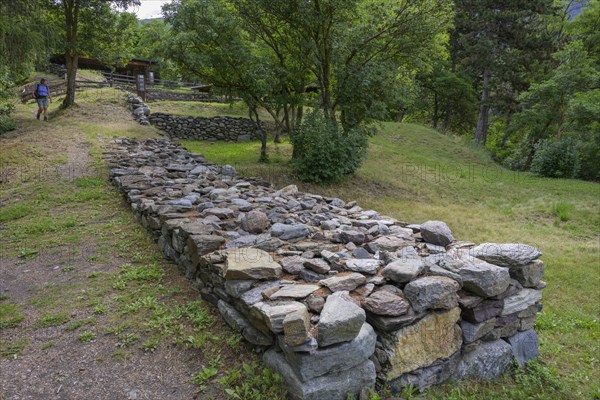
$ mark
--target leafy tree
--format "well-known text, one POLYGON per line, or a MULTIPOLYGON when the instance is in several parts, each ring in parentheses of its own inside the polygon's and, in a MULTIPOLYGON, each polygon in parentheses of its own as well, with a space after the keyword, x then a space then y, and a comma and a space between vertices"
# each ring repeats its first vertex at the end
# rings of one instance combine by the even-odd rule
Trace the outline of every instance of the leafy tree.
POLYGON ((562 50, 556 53, 555 57, 559 63, 548 80, 532 85, 530 89, 520 97, 524 109, 519 115, 519 125, 526 126, 534 137, 540 137, 549 136, 549 132, 554 132, 556 139, 560 140, 568 122, 567 115, 571 99, 575 93, 589 90, 599 84, 599 74, 593 67, 592 61, 588 56, 581 41, 575 41, 570 43, 562 50))
POLYGON ((169 39, 172 34, 170 25, 159 19, 155 19, 143 23, 139 30, 139 38, 136 44, 135 52, 138 56, 158 61, 158 72, 163 80, 181 81, 184 77, 181 70, 177 66, 171 57, 168 56, 169 52, 169 39))
POLYGON ((96 11, 100 12, 106 5, 111 5, 126 8, 130 5, 139 5, 139 0, 55 0, 54 5, 55 11, 61 12, 64 18, 63 23, 65 30, 65 54, 67 73, 67 92, 63 103, 63 107, 67 107, 72 106, 75 102, 75 91, 76 87, 75 82, 78 66, 78 58, 80 51, 80 40, 79 36, 80 22, 84 22, 91 23, 90 16, 93 16, 96 11))
POLYGON ((135 55, 136 45, 139 39, 140 30, 137 18, 133 13, 115 11, 108 3, 97 7, 89 8, 81 11, 82 21, 79 34, 79 52, 98 59, 108 66, 113 68, 125 66, 135 55))
POLYGON ((456 9, 455 28, 452 33, 453 59, 459 68, 474 76, 479 92, 479 108, 475 133, 475 143, 486 144, 490 113, 495 102, 498 98, 495 94, 496 90, 504 85, 504 102, 509 113, 514 112, 516 95, 527 87, 527 79, 523 79, 535 59, 539 59, 550 48, 548 38, 543 34, 546 22, 544 16, 553 13, 552 0, 534 0, 530 1, 512 0, 500 2, 489 0, 456 0, 456 9))
POLYGON ((423 101, 426 101, 427 120, 430 121, 433 127, 442 131, 446 131, 463 132, 474 127, 474 119, 477 101, 474 89, 470 78, 465 74, 458 72, 454 72, 447 67, 446 63, 436 63, 434 69, 421 74, 418 77, 424 89, 424 96, 423 101))
MULTIPOLYGON (((262 107, 270 114, 280 129, 292 133, 301 123, 303 106, 310 105, 320 109, 324 118, 342 126, 341 132, 348 132, 375 119, 387 118, 392 99, 399 87, 398 72, 400 68, 412 69, 428 62, 438 49, 450 21, 451 9, 450 2, 443 0, 388 0, 364 1, 320 0, 309 2, 301 0, 224 0, 218 1, 193 0, 174 3, 166 8, 167 21, 173 25, 172 55, 184 69, 217 86, 237 91, 251 107, 262 107), (317 87, 318 96, 314 97, 306 93, 309 86, 317 87)), ((304 147, 294 146, 294 157, 301 157, 304 147)))

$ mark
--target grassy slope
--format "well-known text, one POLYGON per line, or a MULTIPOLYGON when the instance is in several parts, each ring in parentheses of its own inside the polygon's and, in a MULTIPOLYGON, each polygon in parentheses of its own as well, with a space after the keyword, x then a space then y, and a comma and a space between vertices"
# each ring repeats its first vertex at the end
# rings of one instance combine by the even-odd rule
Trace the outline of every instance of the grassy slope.
POLYGON ((89 371, 97 376, 124 376, 142 386, 149 398, 162 398, 162 379, 170 380, 166 385, 177 385, 181 398, 225 399, 252 391, 274 399, 284 398, 271 375, 264 373, 252 350, 218 318, 216 311, 202 300, 172 263, 167 262, 108 179, 108 172, 101 158, 103 147, 114 137, 158 137, 156 129, 135 123, 124 106, 124 95, 112 88, 77 93, 77 106, 64 112, 58 109, 61 99, 55 99, 50 106, 50 123, 37 121, 33 116, 37 107, 33 104, 18 105, 14 116, 19 128, 0 137, 0 281, 11 283, 0 288, 0 361, 1 397, 14 394, 36 398, 56 390, 55 379, 66 379, 61 387, 61 397, 82 398, 83 393, 94 398, 117 398, 125 394, 121 380, 100 381, 77 368, 82 360, 96 357, 99 364, 89 371), (52 342, 47 340, 43 330, 53 328, 52 342), (148 365, 145 369, 134 368, 135 363, 148 365), (38 374, 21 373, 26 370, 43 371, 38 374), (86 383, 85 389, 78 388, 77 381, 86 383), (153 368, 163 369, 151 377, 153 368), (168 365, 163 365, 166 358, 172 358, 168 365), (18 378, 27 375, 26 383, 18 378))
MULTIPOLYGON (((404 221, 418 223, 431 219, 439 219, 448 223, 457 239, 479 242, 524 242, 541 248, 546 266, 545 280, 549 283, 544 293, 544 312, 538 316, 537 330, 540 334, 542 363, 533 365, 528 373, 505 377, 500 385, 466 383, 437 390, 430 394, 446 398, 536 398, 600 398, 598 354, 600 299, 598 289, 600 281, 599 244, 600 220, 599 211, 600 185, 588 182, 539 178, 529 174, 509 171, 494 164, 484 152, 471 147, 461 138, 448 137, 425 127, 409 124, 386 123, 371 141, 369 157, 355 176, 339 184, 326 186, 301 185, 304 190, 337 196, 346 200, 357 200, 362 207, 374 209, 404 221)), ((282 185, 291 179, 286 161, 291 151, 289 144, 270 145, 271 165, 256 164, 259 144, 221 144, 201 142, 185 142, 188 148, 206 155, 209 160, 234 165, 243 173, 261 175, 282 185)))

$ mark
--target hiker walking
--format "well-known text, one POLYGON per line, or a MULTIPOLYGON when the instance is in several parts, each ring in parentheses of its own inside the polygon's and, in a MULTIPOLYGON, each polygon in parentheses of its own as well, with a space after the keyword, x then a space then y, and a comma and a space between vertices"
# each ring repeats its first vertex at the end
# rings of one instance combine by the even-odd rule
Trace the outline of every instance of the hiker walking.
POLYGON ((42 110, 44 114, 44 121, 48 121, 48 103, 51 97, 50 96, 49 88, 46 84, 46 79, 42 78, 39 84, 36 84, 34 94, 37 103, 39 108, 36 117, 39 121, 42 110))

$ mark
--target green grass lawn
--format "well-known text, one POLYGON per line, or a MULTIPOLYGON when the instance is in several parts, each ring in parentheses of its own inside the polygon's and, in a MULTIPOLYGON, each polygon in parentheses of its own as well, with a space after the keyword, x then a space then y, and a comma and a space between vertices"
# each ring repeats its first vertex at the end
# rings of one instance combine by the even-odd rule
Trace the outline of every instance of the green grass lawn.
MULTIPOLYGON (((242 117, 248 118, 248 107, 242 102, 237 102, 229 104, 225 103, 197 102, 191 101, 159 101, 149 103, 152 113, 160 112, 186 116, 199 116, 204 117, 219 116, 242 117)), ((259 113, 260 118, 267 121, 271 119, 268 113, 264 110, 260 108, 259 113)))
MULTIPOLYGON (((338 184, 319 186, 297 183, 302 190, 358 201, 363 208, 371 208, 406 222, 419 223, 429 220, 443 220, 449 225, 457 239, 479 242, 524 242, 541 248, 546 268, 544 280, 549 283, 544 292, 544 310, 538 317, 536 328, 540 335, 541 351, 540 363, 532 364, 528 371, 506 376, 500 383, 462 383, 433 390, 429 395, 441 398, 505 399, 538 398, 600 398, 599 348, 600 278, 599 244, 600 222, 600 184, 582 181, 541 178, 531 174, 509 171, 495 164, 484 151, 473 147, 462 138, 447 136, 425 127, 412 124, 383 123, 381 131, 370 141, 369 156, 356 175, 338 184)), ((260 143, 229 144, 187 141, 183 144, 193 152, 203 153, 210 161, 233 165, 243 174, 261 176, 280 185, 294 182, 288 163, 292 146, 285 144, 269 144, 270 164, 257 164, 260 143)))

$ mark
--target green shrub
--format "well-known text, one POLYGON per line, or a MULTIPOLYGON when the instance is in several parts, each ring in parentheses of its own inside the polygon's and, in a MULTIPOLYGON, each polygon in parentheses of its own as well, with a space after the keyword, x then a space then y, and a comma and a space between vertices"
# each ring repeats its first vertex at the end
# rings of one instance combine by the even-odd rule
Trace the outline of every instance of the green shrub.
POLYGON ((16 125, 14 121, 11 119, 7 117, 0 117, 0 134, 6 132, 16 129, 16 125))
POLYGON ((368 143, 367 139, 368 131, 364 128, 356 128, 344 133, 339 125, 323 116, 322 112, 313 112, 306 117, 302 125, 296 129, 291 139, 294 147, 294 151, 297 155, 292 164, 294 169, 300 180, 307 182, 320 183, 326 183, 338 181, 342 178, 355 172, 365 157, 368 143))
POLYGON ((573 178, 577 176, 580 168, 579 142, 569 138, 555 142, 549 142, 545 140, 541 141, 536 147, 536 151, 531 164, 531 171, 541 176, 561 178, 573 178))

